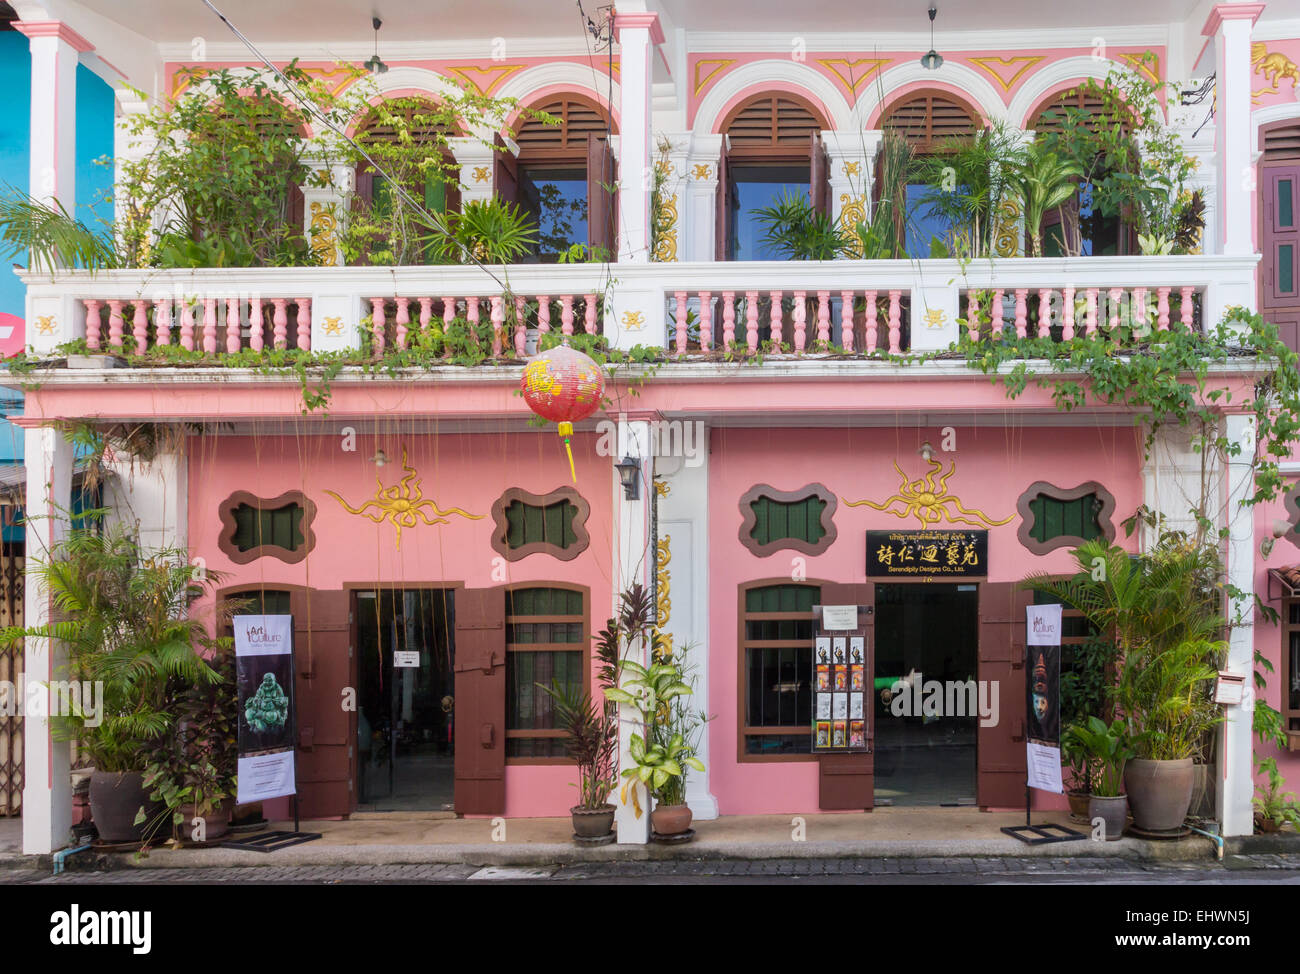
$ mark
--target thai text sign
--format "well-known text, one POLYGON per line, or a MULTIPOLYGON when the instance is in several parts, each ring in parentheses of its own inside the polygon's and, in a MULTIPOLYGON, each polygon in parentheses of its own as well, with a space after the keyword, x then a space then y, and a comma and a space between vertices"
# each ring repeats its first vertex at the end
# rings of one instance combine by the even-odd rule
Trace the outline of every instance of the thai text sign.
POLYGON ((867 577, 935 577, 956 578, 983 577, 987 575, 988 533, 985 529, 964 531, 868 531, 866 569, 867 577))

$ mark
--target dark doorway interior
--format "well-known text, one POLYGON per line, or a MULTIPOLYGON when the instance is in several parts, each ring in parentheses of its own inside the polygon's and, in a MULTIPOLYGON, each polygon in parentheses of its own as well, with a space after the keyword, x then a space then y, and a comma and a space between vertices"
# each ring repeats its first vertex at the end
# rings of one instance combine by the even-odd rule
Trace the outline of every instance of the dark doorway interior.
POLYGON ((359 685, 358 689, 359 811, 445 811, 454 809, 454 698, 454 608, 451 590, 365 590, 356 592, 359 685))
POLYGON ((950 705, 948 687, 977 679, 978 617, 978 592, 975 584, 877 584, 875 603, 876 647, 874 700, 876 709, 875 804, 918 805, 974 804, 976 795, 976 746, 977 716, 973 708, 963 706, 964 715, 957 715, 950 705), (921 686, 920 701, 914 692, 895 709, 893 683, 909 678, 921 686), (925 712, 926 685, 934 681, 944 690, 939 713, 925 712))

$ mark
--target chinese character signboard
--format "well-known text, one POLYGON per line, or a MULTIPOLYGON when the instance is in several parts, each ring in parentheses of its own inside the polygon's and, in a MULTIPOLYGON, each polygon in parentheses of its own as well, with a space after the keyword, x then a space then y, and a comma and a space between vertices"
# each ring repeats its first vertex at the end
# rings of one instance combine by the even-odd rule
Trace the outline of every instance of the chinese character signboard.
POLYGON ((866 569, 867 577, 930 578, 964 578, 987 576, 988 530, 963 531, 868 531, 866 569))
POLYGON ((866 688, 871 675, 870 652, 867 636, 867 607, 858 605, 824 606, 814 606, 813 699, 813 751, 836 753, 868 752, 871 737, 866 688))

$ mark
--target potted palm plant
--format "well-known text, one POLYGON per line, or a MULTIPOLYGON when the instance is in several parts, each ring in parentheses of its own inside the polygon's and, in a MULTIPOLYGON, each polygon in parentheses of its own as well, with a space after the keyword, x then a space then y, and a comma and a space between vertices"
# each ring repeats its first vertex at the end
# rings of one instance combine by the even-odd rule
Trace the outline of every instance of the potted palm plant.
POLYGON ((617 783, 618 745, 618 720, 616 704, 603 695, 603 691, 617 685, 620 660, 621 627, 618 620, 610 619, 596 642, 597 670, 596 683, 602 694, 599 703, 579 685, 554 681, 549 685, 537 684, 553 701, 559 725, 565 732, 565 748, 577 764, 579 803, 570 809, 575 838, 579 842, 600 840, 611 835, 616 808, 607 799, 617 783))
POLYGON ((1160 832, 1180 828, 1190 805, 1194 780, 1194 758, 1208 732, 1222 719, 1211 695, 1218 662, 1227 647, 1221 638, 1225 622, 1219 611, 1221 595, 1215 583, 1220 575, 1218 556, 1212 547, 1192 543, 1172 531, 1148 554, 1137 557, 1100 538, 1083 543, 1073 553, 1081 571, 1065 580, 1039 573, 1026 579, 1022 586, 1052 596, 1080 611, 1100 632, 1112 634, 1123 664, 1111 694, 1117 715, 1124 721, 1135 755, 1127 770, 1126 785, 1135 826, 1145 831, 1160 832))
POLYGON ((176 733, 175 686, 212 685, 221 679, 199 652, 215 644, 200 621, 190 616, 190 605, 220 579, 213 571, 197 580, 184 549, 143 549, 135 532, 122 527, 97 528, 98 510, 78 515, 69 533, 29 569, 51 594, 56 618, 43 625, 5 628, 0 640, 10 645, 22 638, 53 639, 67 646, 66 678, 87 681, 102 693, 103 704, 95 715, 74 707, 73 714, 61 717, 55 729, 64 739, 75 739, 93 767, 88 800, 100 838, 107 842, 139 842, 145 835, 135 819, 140 808, 151 804, 144 781, 148 748, 176 733))
POLYGON ((1086 721, 1076 722, 1065 731, 1067 744, 1085 756, 1096 772, 1088 802, 1088 815, 1090 820, 1103 819, 1106 841, 1114 841, 1121 838, 1126 821, 1128 806, 1127 799, 1123 789, 1125 766, 1132 754, 1123 721, 1117 718, 1109 725, 1095 716, 1089 716, 1086 721))

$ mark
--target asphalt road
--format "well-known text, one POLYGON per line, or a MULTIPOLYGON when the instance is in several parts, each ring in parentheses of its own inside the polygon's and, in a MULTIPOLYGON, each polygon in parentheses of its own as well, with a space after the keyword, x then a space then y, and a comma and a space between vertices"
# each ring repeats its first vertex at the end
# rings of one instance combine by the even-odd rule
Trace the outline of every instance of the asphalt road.
POLYGON ((229 868, 124 868, 101 872, 70 872, 54 878, 46 872, 13 869, 0 871, 0 885, 34 884, 43 886, 216 884, 355 885, 521 883, 543 885, 596 885, 642 883, 685 885, 709 884, 962 885, 1088 885, 1109 884, 1206 886, 1251 884, 1300 885, 1300 855, 1229 856, 1224 862, 1160 863, 1108 858, 1013 858, 682 860, 592 863, 534 867, 484 867, 460 864, 287 866, 265 865, 229 868))

